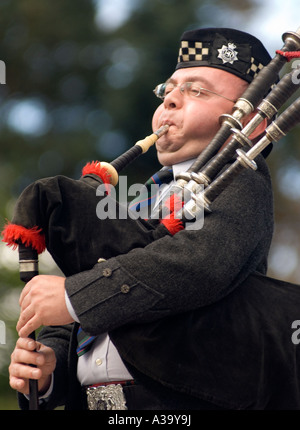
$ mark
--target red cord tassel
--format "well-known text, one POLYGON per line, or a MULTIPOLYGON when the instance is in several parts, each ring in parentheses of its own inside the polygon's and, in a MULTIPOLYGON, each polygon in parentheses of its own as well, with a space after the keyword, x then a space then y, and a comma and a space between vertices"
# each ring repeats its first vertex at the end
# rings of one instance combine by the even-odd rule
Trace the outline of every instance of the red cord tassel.
POLYGON ((300 51, 284 52, 286 51, 277 50, 276 53, 285 57, 286 57, 288 62, 296 58, 300 58, 300 51))

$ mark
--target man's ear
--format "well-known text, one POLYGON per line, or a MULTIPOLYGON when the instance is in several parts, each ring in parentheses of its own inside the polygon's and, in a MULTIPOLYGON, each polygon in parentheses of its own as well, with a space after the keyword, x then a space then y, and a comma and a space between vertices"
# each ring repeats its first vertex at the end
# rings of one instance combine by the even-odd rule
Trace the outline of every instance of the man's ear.
MULTIPOLYGON (((253 140, 262 134, 263 134, 268 124, 268 122, 267 118, 264 118, 263 120, 254 131, 250 134, 249 139, 252 140, 253 140)), ((247 123, 249 123, 251 119, 255 116, 257 112, 252 112, 252 113, 248 115, 243 124, 243 128, 247 123)))

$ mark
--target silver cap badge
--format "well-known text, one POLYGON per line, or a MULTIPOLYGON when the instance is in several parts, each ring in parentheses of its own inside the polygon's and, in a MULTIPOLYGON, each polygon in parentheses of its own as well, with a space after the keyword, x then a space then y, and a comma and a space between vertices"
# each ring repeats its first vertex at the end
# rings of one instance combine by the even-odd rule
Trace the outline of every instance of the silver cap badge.
POLYGON ((228 43, 228 46, 223 45, 222 48, 218 49, 219 54, 218 57, 218 58, 222 59, 223 63, 228 63, 233 64, 234 61, 238 61, 238 60, 237 56, 238 52, 234 50, 237 47, 232 43, 228 43))

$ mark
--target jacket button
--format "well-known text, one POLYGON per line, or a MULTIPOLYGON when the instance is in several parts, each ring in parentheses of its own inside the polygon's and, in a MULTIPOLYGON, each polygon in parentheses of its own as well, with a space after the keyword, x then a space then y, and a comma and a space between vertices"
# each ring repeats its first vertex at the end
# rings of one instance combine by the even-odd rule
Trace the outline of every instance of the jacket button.
POLYGON ((125 294, 129 292, 130 291, 130 287, 126 284, 125 284, 121 286, 121 292, 125 294))
POLYGON ((112 270, 110 268, 107 268, 103 269, 102 273, 104 277, 110 277, 112 273, 112 270))

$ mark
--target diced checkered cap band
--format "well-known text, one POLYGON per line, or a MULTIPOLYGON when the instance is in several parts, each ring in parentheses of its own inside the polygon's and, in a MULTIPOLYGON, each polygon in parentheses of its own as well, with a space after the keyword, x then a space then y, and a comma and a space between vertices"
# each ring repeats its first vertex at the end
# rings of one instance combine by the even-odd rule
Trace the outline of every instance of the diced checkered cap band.
POLYGON ((253 80, 264 67, 264 65, 259 62, 254 59, 256 58, 251 57, 251 65, 247 72, 248 75, 252 77, 253 80))
POLYGON ((209 44, 207 44, 200 42, 193 42, 183 41, 182 40, 181 45, 179 52, 178 62, 181 63, 181 62, 198 61, 208 60, 210 56, 209 51, 209 44))
POLYGON ((240 77, 248 82, 253 80, 266 64, 270 63, 271 57, 259 40, 253 36, 238 30, 209 28, 210 29, 201 29, 185 32, 182 37, 181 41, 176 69, 191 67, 197 67, 204 66, 218 68, 227 71, 240 77))

